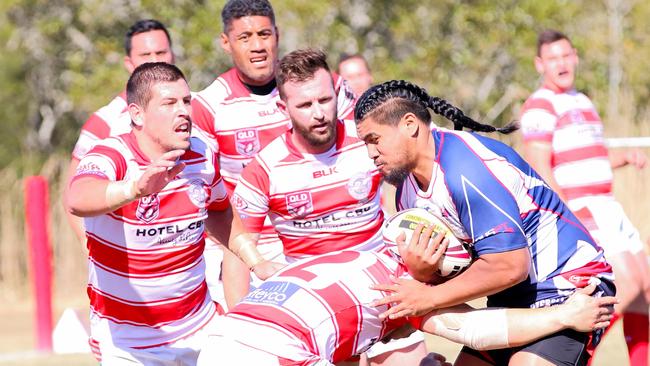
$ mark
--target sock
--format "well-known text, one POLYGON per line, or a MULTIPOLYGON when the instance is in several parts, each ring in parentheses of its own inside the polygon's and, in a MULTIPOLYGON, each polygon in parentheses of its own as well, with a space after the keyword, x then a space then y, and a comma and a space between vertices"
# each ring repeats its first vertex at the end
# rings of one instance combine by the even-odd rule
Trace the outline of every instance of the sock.
POLYGON ((624 313, 623 328, 625 339, 628 349, 629 358, 630 362, 630 366, 648 366, 648 348, 650 324, 648 314, 644 314, 628 312, 624 313))

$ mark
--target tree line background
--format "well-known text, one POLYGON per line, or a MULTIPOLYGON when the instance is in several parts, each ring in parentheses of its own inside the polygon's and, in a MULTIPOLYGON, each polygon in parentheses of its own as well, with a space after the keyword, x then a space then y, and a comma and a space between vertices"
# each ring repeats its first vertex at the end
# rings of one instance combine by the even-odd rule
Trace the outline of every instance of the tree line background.
MULTIPOLYGON (((577 86, 593 99, 606 125, 608 136, 649 135, 650 63, 650 34, 646 20, 650 18, 650 2, 639 0, 464 0, 333 0, 323 1, 277 0, 273 2, 280 34, 280 55, 297 48, 314 47, 325 49, 334 67, 341 52, 363 54, 369 62, 376 82, 394 78, 407 79, 425 87, 431 94, 441 96, 483 122, 502 125, 516 118, 522 102, 540 83, 533 64, 537 32, 545 28, 555 28, 569 34, 581 57, 577 86)), ((0 116, 5 132, 0 134, 0 291, 0 297, 21 298, 27 293, 27 270, 22 207, 22 177, 34 174, 46 175, 50 181, 52 213, 51 218, 58 295, 82 296, 85 275, 84 254, 63 218, 60 199, 61 184, 73 145, 86 118, 123 89, 128 76, 122 65, 124 32, 136 19, 156 18, 169 27, 178 64, 187 76, 192 90, 201 90, 232 65, 218 43, 222 29, 220 15, 224 1, 190 0, 151 1, 101 0, 5 0, 0 3, 0 116)), ((628 211, 646 238, 650 231, 643 219, 650 213, 639 198, 647 194, 643 187, 649 173, 627 172, 617 180, 629 197, 628 211)), ((517 146, 517 136, 508 141, 517 146)))

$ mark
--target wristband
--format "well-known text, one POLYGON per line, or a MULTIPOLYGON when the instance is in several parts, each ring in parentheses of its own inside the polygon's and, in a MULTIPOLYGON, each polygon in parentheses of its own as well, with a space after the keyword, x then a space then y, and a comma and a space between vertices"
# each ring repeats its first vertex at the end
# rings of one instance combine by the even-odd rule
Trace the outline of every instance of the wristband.
POLYGON ((109 182, 106 188, 105 196, 107 205, 110 209, 114 210, 134 200, 137 196, 137 180, 123 180, 121 181, 115 181, 109 182))
POLYGON ((265 260, 256 248, 256 244, 257 240, 255 239, 254 234, 248 233, 243 233, 230 240, 229 247, 233 252, 236 255, 245 263, 251 272, 255 266, 265 260))

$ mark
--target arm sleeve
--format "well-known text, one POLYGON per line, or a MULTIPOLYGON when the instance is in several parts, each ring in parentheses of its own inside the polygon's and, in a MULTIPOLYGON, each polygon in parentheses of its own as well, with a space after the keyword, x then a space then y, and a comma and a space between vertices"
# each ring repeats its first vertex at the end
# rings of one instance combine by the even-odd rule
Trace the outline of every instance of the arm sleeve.
POLYGON ((95 177, 99 179, 114 181, 118 181, 124 178, 126 171, 126 162, 124 158, 118 151, 106 146, 98 145, 92 149, 81 159, 74 176, 71 181, 84 177, 95 177))
POLYGON ((267 171, 263 169, 257 157, 244 169, 232 197, 232 204, 238 211, 243 222, 249 232, 260 232, 263 226, 264 221, 269 211, 269 177, 267 171))
POLYGON ((354 109, 356 102, 356 97, 343 78, 336 73, 332 73, 332 77, 335 85, 335 90, 337 94, 337 103, 338 119, 345 120, 349 120, 354 121, 354 109))
POLYGON ((106 121, 100 117, 97 113, 93 113, 84 124, 81 129, 79 137, 74 147, 72 156, 78 160, 82 159, 84 155, 88 153, 97 142, 105 138, 109 137, 110 129, 106 121))
POLYGON ((445 174, 445 180, 462 224, 472 239, 473 246, 478 255, 505 252, 525 247, 529 244, 523 228, 518 204, 509 187, 513 186, 508 180, 520 178, 506 160, 492 157, 483 159, 475 150, 466 147, 461 140, 453 140, 446 143, 458 144, 451 154, 447 154, 447 158, 451 157, 452 161, 445 164, 449 169, 445 174), (462 160, 462 164, 457 163, 462 160))
POLYGON ((525 141, 536 141, 551 142, 557 121, 557 115, 551 102, 545 99, 539 98, 532 98, 527 100, 523 107, 520 121, 522 134, 525 141))
POLYGON ((212 154, 212 160, 214 164, 215 170, 214 178, 211 184, 211 190, 210 199, 209 203, 208 210, 213 211, 223 211, 227 209, 230 205, 226 188, 222 177, 220 173, 220 168, 218 160, 218 153, 214 151, 209 150, 212 154))

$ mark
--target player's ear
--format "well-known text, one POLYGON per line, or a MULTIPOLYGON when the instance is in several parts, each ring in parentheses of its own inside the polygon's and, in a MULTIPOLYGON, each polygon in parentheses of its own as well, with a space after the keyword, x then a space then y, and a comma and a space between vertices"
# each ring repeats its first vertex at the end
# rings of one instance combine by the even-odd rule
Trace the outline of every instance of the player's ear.
POLYGON ((544 72, 544 66, 541 57, 537 56, 536 56, 534 60, 534 63, 536 71, 540 74, 543 74, 544 72))
POLYGON ((284 115, 288 117, 289 115, 287 108, 286 102, 281 99, 278 99, 276 103, 276 104, 278 108, 284 115))
POLYGON ((398 124, 398 127, 405 132, 408 136, 412 137, 416 137, 418 133, 420 125, 419 121, 415 115, 410 112, 408 112, 403 115, 398 124))
POLYGON ((126 69, 129 73, 131 75, 136 67, 132 61, 130 57, 131 56, 125 55, 123 60, 123 64, 126 69))
POLYGON ((130 103, 128 106, 128 111, 131 118, 132 123, 138 127, 142 127, 144 124, 144 111, 142 107, 135 103, 130 103))
POLYGON ((220 38, 220 43, 222 48, 223 48, 226 53, 231 54, 231 46, 228 37, 226 33, 221 33, 220 38))

